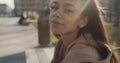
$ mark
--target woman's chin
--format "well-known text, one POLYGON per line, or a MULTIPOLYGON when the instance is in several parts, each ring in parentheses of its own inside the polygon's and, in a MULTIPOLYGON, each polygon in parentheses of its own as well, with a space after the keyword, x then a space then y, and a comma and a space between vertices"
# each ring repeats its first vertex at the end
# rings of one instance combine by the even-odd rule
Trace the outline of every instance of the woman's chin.
POLYGON ((52 32, 55 34, 61 34, 63 32, 60 30, 52 29, 52 32))

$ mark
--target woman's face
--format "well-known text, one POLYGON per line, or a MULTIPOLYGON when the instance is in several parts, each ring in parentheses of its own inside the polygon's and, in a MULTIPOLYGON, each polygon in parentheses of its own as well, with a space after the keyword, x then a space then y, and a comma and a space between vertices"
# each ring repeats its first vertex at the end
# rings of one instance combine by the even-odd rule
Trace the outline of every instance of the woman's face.
POLYGON ((71 32, 78 31, 79 29, 80 15, 81 15, 83 3, 85 0, 51 0, 50 3, 50 18, 49 16, 50 22, 50 26, 53 32, 53 33, 58 34, 65 34, 71 32))

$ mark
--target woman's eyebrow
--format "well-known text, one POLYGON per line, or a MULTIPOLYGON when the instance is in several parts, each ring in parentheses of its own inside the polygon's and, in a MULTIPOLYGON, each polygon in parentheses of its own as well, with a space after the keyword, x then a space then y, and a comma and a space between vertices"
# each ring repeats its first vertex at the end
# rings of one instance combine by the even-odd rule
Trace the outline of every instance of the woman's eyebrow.
POLYGON ((69 6, 73 7, 75 6, 70 3, 67 3, 63 6, 69 6))

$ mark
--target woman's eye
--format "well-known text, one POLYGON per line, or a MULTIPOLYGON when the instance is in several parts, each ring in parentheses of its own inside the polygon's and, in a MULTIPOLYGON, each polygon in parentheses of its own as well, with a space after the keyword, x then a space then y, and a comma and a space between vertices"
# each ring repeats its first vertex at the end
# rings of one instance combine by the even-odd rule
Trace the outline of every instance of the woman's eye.
POLYGON ((49 7, 52 9, 50 10, 54 10, 54 11, 58 9, 58 7, 54 6, 49 7))
POLYGON ((65 9, 64 12, 67 13, 72 13, 74 11, 70 9, 65 9))

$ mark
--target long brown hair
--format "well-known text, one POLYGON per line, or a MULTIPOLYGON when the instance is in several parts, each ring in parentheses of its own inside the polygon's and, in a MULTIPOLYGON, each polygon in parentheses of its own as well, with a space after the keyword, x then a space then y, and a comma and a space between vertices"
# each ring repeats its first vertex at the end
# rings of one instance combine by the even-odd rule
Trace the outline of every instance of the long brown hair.
POLYGON ((86 33, 90 33, 92 37, 95 41, 97 47, 95 47, 99 49, 98 50, 100 53, 103 59, 105 59, 108 55, 111 51, 112 52, 111 63, 118 63, 118 61, 115 55, 112 51, 109 50, 109 47, 106 47, 105 44, 109 45, 110 43, 109 39, 108 38, 107 34, 103 25, 102 20, 100 16, 100 13, 95 1, 96 0, 91 0, 88 4, 87 6, 82 13, 82 17, 80 18, 87 16, 88 18, 88 24, 84 27, 79 30, 78 36, 80 36, 82 34, 86 33))

